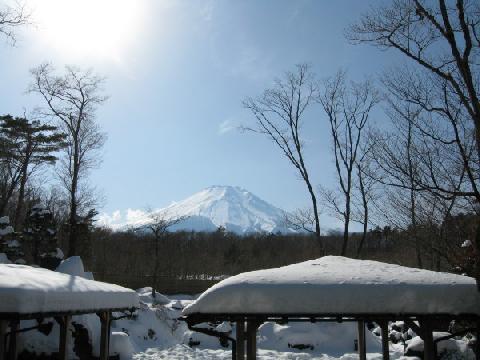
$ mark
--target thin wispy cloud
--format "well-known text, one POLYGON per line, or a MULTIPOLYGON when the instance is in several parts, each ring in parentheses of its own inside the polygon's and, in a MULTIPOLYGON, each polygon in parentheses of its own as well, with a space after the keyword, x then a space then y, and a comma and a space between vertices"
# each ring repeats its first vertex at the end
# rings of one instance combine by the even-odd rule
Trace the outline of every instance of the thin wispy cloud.
POLYGON ((239 129, 240 125, 240 122, 236 120, 229 118, 220 123, 218 127, 218 134, 220 135, 224 135, 228 133, 239 129))
POLYGON ((148 218, 148 214, 145 210, 137 209, 130 209, 130 208, 125 211, 116 210, 111 213, 103 213, 99 215, 98 220, 98 224, 115 230, 123 229, 140 225, 144 224, 148 218))
POLYGON ((206 1, 202 8, 201 7, 200 13, 205 22, 209 22, 212 20, 214 11, 215 10, 214 1, 210 0, 211 1, 206 1))

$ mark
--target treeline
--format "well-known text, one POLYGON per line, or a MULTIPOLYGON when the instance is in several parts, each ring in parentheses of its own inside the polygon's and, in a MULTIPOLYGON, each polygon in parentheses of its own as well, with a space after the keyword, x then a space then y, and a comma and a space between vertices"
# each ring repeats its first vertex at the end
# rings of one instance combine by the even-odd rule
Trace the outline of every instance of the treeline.
MULTIPOLYGON (((205 288, 213 282, 238 273, 265 268, 277 267, 320 257, 324 255, 339 255, 342 247, 343 233, 332 233, 322 237, 326 252, 318 247, 317 238, 309 234, 298 235, 262 234, 238 235, 226 232, 222 228, 212 233, 184 232, 166 232, 159 238, 150 233, 118 232, 96 228, 94 232, 89 253, 84 254, 84 261, 89 270, 93 271, 96 279, 110 281, 131 287, 153 286, 161 292, 189 292, 189 282, 198 281, 205 281, 205 288), (158 247, 158 258, 155 257, 155 247, 158 247)), ((424 254, 430 254, 425 257, 424 267, 428 269, 472 274, 473 259, 469 247, 464 245, 471 239, 475 231, 475 222, 473 217, 468 215, 459 215, 449 220, 444 238, 439 238, 440 229, 435 227, 419 226, 416 233, 420 234, 424 254), (440 245, 444 252, 431 251, 433 243, 437 249, 440 245)), ((361 258, 383 261, 409 266, 417 266, 415 253, 417 240, 413 240, 409 231, 394 229, 385 227, 370 230, 364 242, 361 258)), ((355 257, 356 249, 363 238, 363 233, 351 233, 347 255, 355 257)))

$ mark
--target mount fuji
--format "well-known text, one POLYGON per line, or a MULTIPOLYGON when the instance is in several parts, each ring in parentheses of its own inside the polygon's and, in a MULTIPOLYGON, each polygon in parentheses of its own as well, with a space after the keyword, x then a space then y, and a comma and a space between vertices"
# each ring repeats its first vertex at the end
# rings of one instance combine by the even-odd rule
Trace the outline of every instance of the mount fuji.
POLYGON ((218 227, 222 226, 228 231, 240 234, 259 232, 266 232, 270 233, 281 232, 286 232, 284 211, 270 204, 248 191, 239 187, 227 186, 212 186, 195 194, 180 202, 173 204, 166 208, 159 210, 170 216, 188 216, 187 220, 173 227, 172 230, 215 231, 218 227))
MULTIPOLYGON (((179 202, 176 202, 165 208, 153 211, 166 219, 186 217, 185 220, 171 227, 169 231, 177 231, 181 230, 210 232, 216 230, 220 227, 224 227, 227 231, 239 234, 245 234, 259 232, 275 233, 279 232, 283 233, 292 232, 285 225, 285 211, 272 205, 246 190, 235 186, 211 186, 179 202)), ((137 210, 128 210, 137 214, 134 222, 115 227, 121 229, 130 226, 137 226, 146 225, 151 221, 148 214, 137 210)))

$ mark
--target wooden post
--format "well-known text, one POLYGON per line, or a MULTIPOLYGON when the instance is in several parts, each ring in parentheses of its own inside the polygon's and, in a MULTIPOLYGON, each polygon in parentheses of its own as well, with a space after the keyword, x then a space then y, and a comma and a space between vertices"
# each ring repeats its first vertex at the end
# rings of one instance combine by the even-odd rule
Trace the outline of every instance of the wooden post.
POLYGON ((5 320, 0 320, 0 360, 5 360, 6 358, 5 349, 6 351, 5 343, 6 339, 6 335, 8 324, 9 323, 5 320))
POLYGON ((245 322, 242 318, 242 320, 236 321, 236 360, 244 360, 245 358, 245 322))
POLYGON ((251 321, 247 321, 247 360, 256 360, 257 345, 256 340, 257 330, 261 323, 257 321, 253 320, 249 320, 251 321))
POLYGON ((388 325, 388 321, 384 320, 380 320, 379 323, 381 330, 382 344, 382 348, 383 360, 389 360, 389 344, 388 325))
POLYGON ((476 325, 477 323, 476 339, 477 339, 475 347, 475 352, 476 360, 480 360, 480 319, 477 319, 476 325))
POLYGON ((100 360, 108 360, 109 356, 110 329, 111 321, 110 315, 111 316, 110 312, 106 311, 97 315, 100 317, 101 323, 101 333, 100 356, 100 360))
POLYGON ((366 360, 366 350, 365 329, 365 323, 362 319, 357 322, 358 324, 358 348, 359 356, 360 360, 366 360))
POLYGON ((12 320, 10 323, 10 331, 9 344, 8 355, 9 353, 8 359, 11 360, 16 360, 17 354, 17 346, 16 341, 17 337, 17 333, 19 325, 19 321, 17 320, 12 320))
POLYGON ((435 360, 436 356, 435 345, 433 340, 433 336, 432 329, 430 322, 426 320, 422 320, 421 322, 420 320, 420 326, 422 330, 423 335, 424 347, 424 360, 435 360))
POLYGON ((68 334, 68 328, 70 324, 71 318, 71 316, 67 315, 68 316, 56 317, 55 320, 59 323, 60 327, 59 352, 59 359, 62 360, 67 360, 67 356, 68 356, 67 352, 68 334))

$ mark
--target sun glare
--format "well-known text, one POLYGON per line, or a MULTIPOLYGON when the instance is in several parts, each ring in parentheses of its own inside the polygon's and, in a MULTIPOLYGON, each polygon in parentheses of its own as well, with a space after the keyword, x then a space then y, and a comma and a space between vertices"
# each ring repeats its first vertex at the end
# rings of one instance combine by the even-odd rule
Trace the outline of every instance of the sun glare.
POLYGON ((44 41, 64 55, 72 56, 110 59, 119 61, 128 47, 135 39, 138 28, 141 24, 141 5, 144 1, 128 0, 38 0, 34 2, 34 15, 38 28, 38 33, 44 41))

